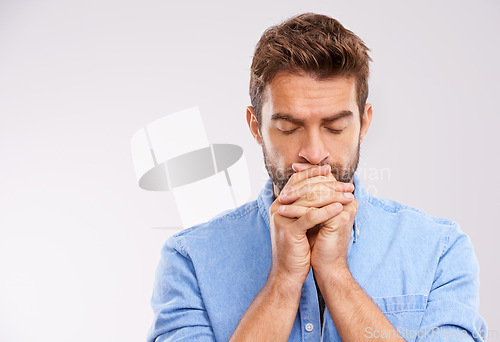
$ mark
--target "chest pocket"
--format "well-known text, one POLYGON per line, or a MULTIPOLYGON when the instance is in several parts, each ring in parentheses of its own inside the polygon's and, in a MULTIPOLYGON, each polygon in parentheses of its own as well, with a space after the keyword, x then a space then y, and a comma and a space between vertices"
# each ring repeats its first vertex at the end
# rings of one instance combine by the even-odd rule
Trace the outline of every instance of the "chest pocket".
POLYGON ((421 323, 427 304, 427 295, 417 294, 411 294, 407 295, 404 295, 388 297, 377 297, 371 298, 391 323, 403 337, 413 337, 414 333, 417 333, 421 323))

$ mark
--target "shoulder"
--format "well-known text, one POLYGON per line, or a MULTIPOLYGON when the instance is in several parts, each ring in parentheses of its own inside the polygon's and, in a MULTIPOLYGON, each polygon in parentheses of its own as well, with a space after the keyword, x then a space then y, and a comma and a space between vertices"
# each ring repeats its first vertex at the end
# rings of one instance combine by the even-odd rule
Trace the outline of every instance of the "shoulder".
POLYGON ((215 216, 208 221, 187 228, 169 237, 165 244, 165 248, 173 248, 185 256, 188 254, 188 250, 192 249, 194 245, 205 245, 209 240, 212 247, 215 242, 223 243, 235 235, 240 235, 249 228, 250 224, 258 218, 258 204, 256 200, 242 205, 234 209, 225 211, 215 216))
POLYGON ((418 237, 422 238, 439 239, 443 250, 449 245, 450 241, 459 238, 467 238, 466 234, 461 230, 459 224, 455 221, 451 219, 441 217, 433 216, 420 209, 389 199, 369 196, 368 201, 370 205, 371 219, 377 219, 386 222, 393 223, 386 226, 401 230, 409 237, 417 238, 418 237))
POLYGON ((258 211, 258 206, 257 201, 253 201, 245 204, 237 208, 230 210, 225 211, 215 216, 208 221, 196 225, 183 230, 172 236, 175 237, 184 237, 192 235, 201 234, 206 232, 210 232, 216 230, 225 229, 233 223, 242 219, 246 216, 250 215, 258 211))
POLYGON ((442 228, 447 229, 451 226, 455 226, 458 224, 451 219, 433 216, 418 208, 407 205, 390 199, 371 196, 369 196, 368 201, 373 209, 379 213, 384 213, 389 216, 398 217, 396 216, 403 217, 405 216, 414 220, 426 222, 442 228))
MULTIPOLYGON (((460 268, 472 274, 477 274, 478 265, 471 239, 461 228, 455 220, 430 215, 422 210, 393 200, 369 196, 369 218, 371 234, 371 239, 379 241, 385 239, 394 245, 395 241, 406 248, 410 259, 415 258, 417 254, 419 262, 431 268, 433 264, 440 269, 444 268, 455 269, 460 268)), ((397 253, 404 253, 399 249, 397 253)))

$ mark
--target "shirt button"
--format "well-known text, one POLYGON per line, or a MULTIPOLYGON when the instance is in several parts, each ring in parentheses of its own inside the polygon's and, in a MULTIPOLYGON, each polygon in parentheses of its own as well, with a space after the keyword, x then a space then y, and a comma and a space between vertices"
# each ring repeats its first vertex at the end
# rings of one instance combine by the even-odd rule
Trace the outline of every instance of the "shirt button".
POLYGON ((310 332, 313 331, 314 327, 315 326, 311 323, 307 323, 305 326, 306 331, 310 332))

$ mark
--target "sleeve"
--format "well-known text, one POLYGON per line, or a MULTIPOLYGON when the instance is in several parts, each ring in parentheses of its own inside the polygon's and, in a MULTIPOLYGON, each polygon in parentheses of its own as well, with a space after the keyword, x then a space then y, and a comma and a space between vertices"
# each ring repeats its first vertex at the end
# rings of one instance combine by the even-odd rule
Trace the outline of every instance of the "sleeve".
POLYGON ((486 321, 478 314, 479 300, 479 267, 472 244, 468 236, 462 232, 457 224, 453 223, 446 235, 441 256, 438 263, 436 272, 428 300, 427 306, 417 337, 416 341, 444 341, 448 340, 473 341, 485 341, 487 333, 486 321))
POLYGON ((153 323, 148 333, 147 342, 176 341, 216 341, 215 337, 201 296, 193 265, 187 253, 182 253, 183 251, 177 237, 168 238, 162 250, 160 261, 157 267, 151 303, 154 314, 153 323))

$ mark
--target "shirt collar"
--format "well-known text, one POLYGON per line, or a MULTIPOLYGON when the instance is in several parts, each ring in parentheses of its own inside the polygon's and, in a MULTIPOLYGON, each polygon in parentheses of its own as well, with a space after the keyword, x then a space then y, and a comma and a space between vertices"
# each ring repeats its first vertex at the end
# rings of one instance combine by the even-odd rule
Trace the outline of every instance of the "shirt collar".
MULTIPOLYGON (((353 181, 355 189, 354 194, 355 199, 358 201, 358 209, 356 213, 352 235, 353 241, 355 243, 360 234, 360 231, 366 215, 368 202, 368 196, 356 172, 353 177, 353 181)), ((273 189, 273 183, 269 177, 259 195, 257 200, 259 208, 259 212, 265 221, 269 230, 270 227, 270 220, 269 209, 273 201, 274 194, 273 189)))

